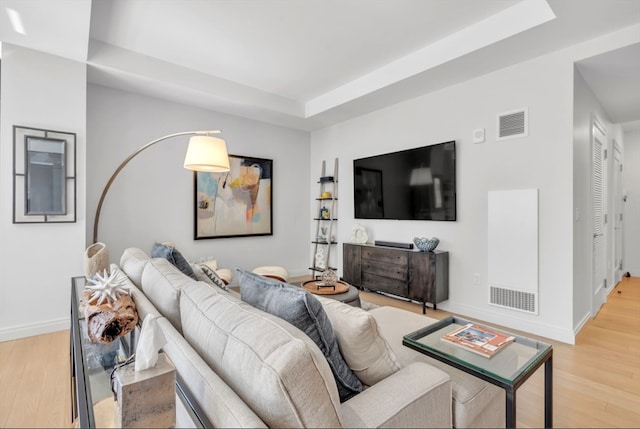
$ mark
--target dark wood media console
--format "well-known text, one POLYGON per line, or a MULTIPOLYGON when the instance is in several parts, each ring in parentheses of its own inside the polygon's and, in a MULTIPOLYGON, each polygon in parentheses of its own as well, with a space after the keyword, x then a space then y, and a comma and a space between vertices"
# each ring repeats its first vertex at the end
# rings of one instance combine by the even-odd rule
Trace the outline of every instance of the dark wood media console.
POLYGON ((437 304, 448 299, 449 279, 449 253, 444 251, 424 252, 363 244, 343 243, 343 279, 354 286, 361 288, 387 293, 401 297, 422 302, 423 315, 426 310, 426 303, 431 303, 435 310, 437 304))

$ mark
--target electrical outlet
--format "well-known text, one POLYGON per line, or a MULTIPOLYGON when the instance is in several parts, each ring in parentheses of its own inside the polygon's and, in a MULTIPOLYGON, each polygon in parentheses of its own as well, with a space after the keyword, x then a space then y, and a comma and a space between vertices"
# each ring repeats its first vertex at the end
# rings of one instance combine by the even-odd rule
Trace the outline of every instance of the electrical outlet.
POLYGON ((478 285, 480 285, 480 275, 479 273, 475 273, 473 276, 473 284, 478 285))

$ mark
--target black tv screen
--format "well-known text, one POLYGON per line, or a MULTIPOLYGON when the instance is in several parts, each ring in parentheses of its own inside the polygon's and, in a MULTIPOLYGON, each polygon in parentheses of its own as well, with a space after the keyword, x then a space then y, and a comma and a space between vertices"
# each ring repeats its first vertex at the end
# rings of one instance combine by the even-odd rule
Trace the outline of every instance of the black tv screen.
POLYGON ((368 219, 426 220, 456 221, 456 165, 455 140, 443 143, 354 160, 354 196, 355 218, 368 219))

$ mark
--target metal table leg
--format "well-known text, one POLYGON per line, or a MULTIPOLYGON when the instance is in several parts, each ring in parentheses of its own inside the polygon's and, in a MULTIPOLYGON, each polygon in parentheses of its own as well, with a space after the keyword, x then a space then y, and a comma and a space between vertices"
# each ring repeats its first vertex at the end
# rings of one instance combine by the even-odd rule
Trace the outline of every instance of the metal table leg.
POLYGON ((553 406, 552 391, 552 356, 551 354, 545 363, 545 428, 553 428, 553 414, 552 410, 553 406))
POLYGON ((506 428, 516 428, 516 392, 514 388, 505 388, 506 404, 506 428))

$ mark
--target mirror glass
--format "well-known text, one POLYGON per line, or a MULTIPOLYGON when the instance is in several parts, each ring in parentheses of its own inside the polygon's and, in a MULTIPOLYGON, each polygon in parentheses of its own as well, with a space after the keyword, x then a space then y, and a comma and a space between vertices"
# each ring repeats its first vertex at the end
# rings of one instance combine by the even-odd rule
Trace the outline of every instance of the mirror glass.
POLYGON ((26 168, 27 184, 25 192, 26 215, 66 215, 66 165, 65 140, 26 136, 26 168))

